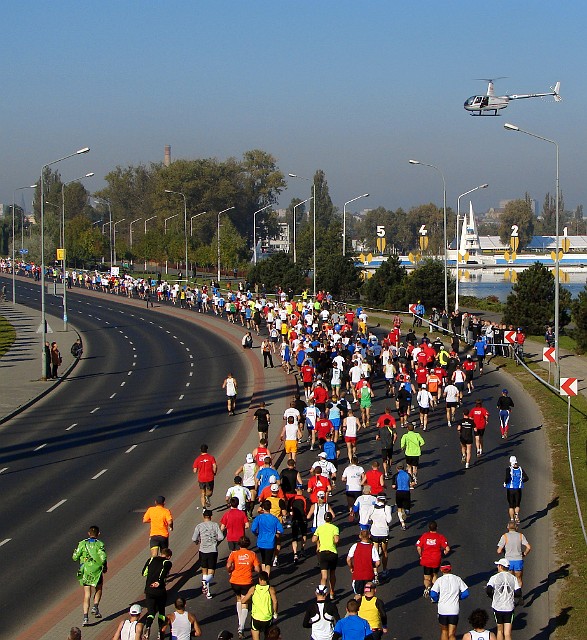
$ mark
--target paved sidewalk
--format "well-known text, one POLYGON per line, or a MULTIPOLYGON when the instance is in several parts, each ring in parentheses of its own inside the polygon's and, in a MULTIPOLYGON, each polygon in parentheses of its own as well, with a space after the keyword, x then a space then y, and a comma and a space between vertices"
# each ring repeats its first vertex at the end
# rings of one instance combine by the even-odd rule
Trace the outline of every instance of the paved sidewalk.
MULTIPOLYGON (((36 332, 41 322, 41 314, 21 304, 0 303, 0 315, 4 316, 16 330, 16 339, 9 351, 0 360, 0 425, 45 395, 60 383, 60 379, 41 381, 41 334, 36 332)), ((79 336, 69 323, 69 331, 63 331, 63 320, 47 313, 47 323, 54 333, 47 333, 48 342, 56 341, 61 352, 63 363, 58 373, 60 377, 66 376, 76 362, 70 352, 71 346, 79 336)))

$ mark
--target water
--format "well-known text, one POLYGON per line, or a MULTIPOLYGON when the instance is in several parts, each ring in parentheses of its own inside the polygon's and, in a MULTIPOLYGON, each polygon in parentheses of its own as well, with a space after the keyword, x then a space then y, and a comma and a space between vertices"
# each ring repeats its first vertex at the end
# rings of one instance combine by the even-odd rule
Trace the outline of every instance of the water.
MULTIPOLYGON (((497 273, 492 269, 480 269, 473 271, 469 271, 467 276, 461 276, 459 284, 459 296, 472 296, 480 298, 484 298, 488 296, 496 296, 501 302, 505 302, 513 286, 511 282, 505 279, 503 273, 497 273)), ((576 298, 578 294, 585 286, 587 279, 587 273, 568 273, 569 283, 562 283, 565 288, 569 289, 573 297, 576 298)))

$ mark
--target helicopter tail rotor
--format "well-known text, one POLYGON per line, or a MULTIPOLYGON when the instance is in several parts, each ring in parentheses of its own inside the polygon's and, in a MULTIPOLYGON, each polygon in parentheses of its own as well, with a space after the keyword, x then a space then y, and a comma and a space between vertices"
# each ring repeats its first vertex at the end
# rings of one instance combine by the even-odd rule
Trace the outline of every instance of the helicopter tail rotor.
POLYGON ((555 102, 560 102, 562 101, 562 97, 560 95, 560 82, 556 82, 555 87, 551 87, 554 96, 555 102))

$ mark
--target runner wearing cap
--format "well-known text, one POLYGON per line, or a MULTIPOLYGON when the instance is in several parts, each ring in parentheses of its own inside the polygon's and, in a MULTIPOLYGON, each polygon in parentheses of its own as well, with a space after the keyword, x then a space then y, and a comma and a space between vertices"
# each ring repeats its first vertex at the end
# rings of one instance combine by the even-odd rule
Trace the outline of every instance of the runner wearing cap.
POLYGON ((324 451, 321 451, 318 455, 318 459, 312 465, 311 470, 319 466, 321 467, 323 475, 327 476, 331 482, 333 488, 336 480, 336 474, 337 470, 335 465, 327 459, 328 454, 324 451))
POLYGON ((438 607, 438 620, 441 631, 441 640, 456 640, 456 632, 459 616, 460 600, 466 599, 469 595, 469 591, 467 586, 461 578, 451 573, 452 569, 451 563, 445 560, 440 564, 441 575, 430 589, 430 597, 433 602, 437 603, 438 607))
POLYGON ((304 617, 302 625, 305 628, 311 629, 311 640, 332 640, 334 626, 340 618, 336 605, 332 601, 328 599, 329 590, 327 585, 318 585, 315 590, 316 596, 316 601, 311 603, 307 608, 304 617))
POLYGON ((392 511, 390 506, 386 504, 386 497, 385 493, 380 493, 376 498, 376 502, 370 508, 369 512, 370 532, 371 538, 381 558, 381 575, 384 580, 387 576, 389 530, 392 520, 392 511))
POLYGON ((501 436, 503 440, 508 437, 509 425, 511 410, 514 406, 514 403, 509 396, 507 389, 502 389, 502 395, 498 398, 497 407, 499 411, 500 425, 501 436))
POLYGON ((492 598, 492 606, 497 626, 497 636, 498 640, 511 640, 511 634, 516 600, 520 600, 522 596, 521 588, 517 579, 513 574, 509 572, 510 565, 508 560, 504 558, 495 562, 497 569, 497 573, 492 576, 487 583, 486 590, 487 595, 492 598))
POLYGON ((318 559, 321 573, 321 585, 329 585, 330 597, 334 599, 336 580, 336 568, 338 560, 339 529, 336 525, 332 524, 333 516, 331 512, 327 512, 324 516, 324 523, 317 528, 312 538, 312 542, 317 544, 318 559))
POLYGON ((334 512, 327 502, 327 494, 323 491, 319 491, 317 494, 317 502, 312 503, 308 512, 307 519, 310 523, 310 529, 312 533, 325 522, 325 517, 326 513, 330 513, 334 519, 335 515, 334 512))
POLYGON ((510 457, 509 461, 510 465, 507 469, 503 486, 507 491, 508 510, 510 519, 518 523, 520 520, 519 515, 521 503, 523 486, 529 479, 525 471, 520 466, 515 455, 510 457))
POLYGON ((237 469, 235 475, 242 476, 242 486, 250 491, 251 499, 247 504, 246 510, 250 520, 252 517, 252 511, 256 496, 256 484, 255 477, 258 469, 252 453, 246 453, 245 463, 237 469))
POLYGON ((369 582, 364 585, 363 596, 361 599, 358 613, 359 617, 368 622, 372 630, 372 635, 374 640, 380 640, 383 634, 387 632, 387 615, 384 603, 381 599, 376 596, 377 585, 373 582, 369 582))
POLYGON ((140 640, 144 625, 139 620, 142 610, 141 604, 133 604, 129 610, 129 617, 120 622, 113 636, 113 640, 140 640))

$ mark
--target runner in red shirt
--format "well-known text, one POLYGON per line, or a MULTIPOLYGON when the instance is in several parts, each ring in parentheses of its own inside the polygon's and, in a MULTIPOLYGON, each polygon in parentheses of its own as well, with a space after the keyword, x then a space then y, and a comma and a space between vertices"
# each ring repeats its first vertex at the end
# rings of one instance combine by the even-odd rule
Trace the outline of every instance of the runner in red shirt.
POLYGON ((258 447, 255 448, 252 453, 255 462, 259 468, 263 466, 267 457, 271 458, 271 454, 269 449, 267 447, 267 440, 264 438, 262 438, 258 447))
POLYGON ((416 382, 418 389, 422 385, 427 383, 428 373, 428 369, 422 366, 418 366, 415 373, 416 377, 416 382))
POLYGON ((328 478, 322 474, 322 468, 318 466, 313 469, 314 475, 308 480, 307 490, 309 494, 310 501, 313 503, 317 503, 318 499, 317 494, 322 490, 326 495, 326 499, 331 489, 331 484, 328 478))
POLYGON ((469 417, 473 420, 475 427, 475 438, 476 442, 477 456, 481 456, 483 451, 483 439, 486 427, 488 423, 489 413, 482 405, 482 400, 476 400, 475 407, 469 411, 469 417))
POLYGON ((200 489, 202 508, 207 508, 211 506, 210 499, 213 493, 214 487, 214 479, 217 472, 217 464, 215 459, 212 455, 208 454, 208 445, 202 444, 200 449, 201 453, 194 461, 193 466, 193 472, 197 475, 200 489))
POLYGON ((476 364, 470 355, 468 355, 462 365, 462 368, 465 373, 465 378, 467 386, 468 393, 470 394, 474 388, 473 381, 473 376, 476 368, 476 364))
POLYGON ((240 538, 245 535, 245 530, 249 528, 249 522, 246 513, 239 508, 239 499, 236 497, 232 497, 229 502, 230 509, 224 513, 220 521, 220 527, 222 531, 226 531, 226 539, 230 550, 233 551, 237 549, 240 538))
POLYGON ((323 381, 318 381, 312 393, 316 407, 320 410, 321 415, 326 415, 326 404, 329 399, 329 394, 327 389, 322 382, 323 381))
POLYGON ((308 360, 305 360, 300 370, 301 375, 305 393, 306 399, 308 399, 311 393, 312 386, 314 378, 315 370, 310 364, 308 360))
POLYGON ((378 461, 373 461, 371 465, 371 469, 365 473, 366 481, 366 485, 370 486, 370 491, 371 495, 376 496, 385 491, 384 476, 383 472, 380 471, 379 467, 380 465, 378 461))
POLYGON ((318 438, 320 445, 323 445, 326 441, 328 433, 332 433, 334 428, 332 423, 329 419, 324 417, 325 418, 319 418, 316 422, 315 429, 316 437, 318 438))
POLYGON ((450 550, 447 539, 441 534, 437 533, 437 523, 431 520, 428 524, 429 531, 421 536, 417 541, 416 546, 420 559, 420 564, 423 568, 424 576, 424 597, 428 597, 432 585, 436 581, 441 562, 442 554, 447 555, 450 550))

